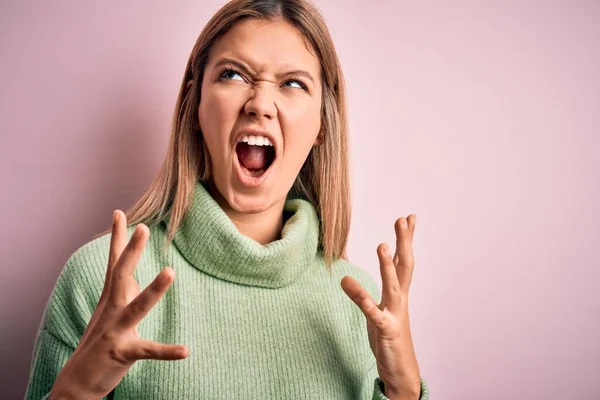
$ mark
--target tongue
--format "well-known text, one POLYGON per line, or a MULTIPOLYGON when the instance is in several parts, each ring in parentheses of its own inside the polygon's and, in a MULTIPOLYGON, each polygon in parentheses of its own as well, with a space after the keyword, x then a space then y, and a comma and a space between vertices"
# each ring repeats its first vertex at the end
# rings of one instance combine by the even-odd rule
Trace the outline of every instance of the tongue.
POLYGON ((239 160, 242 166, 250 170, 259 170, 265 168, 267 162, 266 155, 267 146, 252 146, 244 145, 238 147, 237 151, 239 160))

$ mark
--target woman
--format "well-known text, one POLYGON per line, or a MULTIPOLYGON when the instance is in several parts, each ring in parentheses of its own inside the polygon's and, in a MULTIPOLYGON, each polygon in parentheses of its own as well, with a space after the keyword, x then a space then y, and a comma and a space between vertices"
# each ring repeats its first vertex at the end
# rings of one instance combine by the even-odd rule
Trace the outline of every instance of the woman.
POLYGON ((344 81, 335 50, 324 21, 313 5, 303 0, 234 0, 220 9, 203 30, 190 56, 178 99, 166 162, 148 191, 127 214, 115 211, 112 229, 78 249, 67 262, 48 302, 36 341, 27 398, 203 399, 208 398, 415 399, 428 397, 427 388, 420 376, 410 334, 407 297, 413 269, 412 238, 415 226, 415 215, 396 221, 397 249, 393 259, 386 245, 378 246, 383 284, 381 304, 377 287, 367 273, 344 259, 350 216, 347 162, 347 135, 344 81))

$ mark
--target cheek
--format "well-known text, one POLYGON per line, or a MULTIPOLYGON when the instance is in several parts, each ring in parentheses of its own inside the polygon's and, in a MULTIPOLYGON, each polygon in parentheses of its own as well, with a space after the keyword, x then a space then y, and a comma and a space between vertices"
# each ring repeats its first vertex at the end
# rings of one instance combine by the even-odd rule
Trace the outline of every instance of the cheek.
POLYGON ((302 150, 307 153, 314 143, 319 132, 321 123, 321 104, 320 99, 311 99, 310 102, 283 104, 280 113, 280 119, 282 126, 282 132, 286 143, 286 147, 293 146, 302 150))
POLYGON ((200 104, 198 114, 201 129, 212 157, 224 154, 227 150, 231 131, 235 123, 240 111, 239 100, 239 94, 223 91, 208 89, 203 91, 200 104), (212 154, 215 152, 219 152, 219 154, 212 154))
POLYGON ((284 149, 283 162, 286 166, 282 169, 291 177, 296 176, 307 158, 314 144, 320 129, 321 119, 321 106, 320 101, 314 101, 317 99, 310 99, 313 101, 302 104, 290 104, 289 107, 282 107, 279 118, 284 139, 284 149))

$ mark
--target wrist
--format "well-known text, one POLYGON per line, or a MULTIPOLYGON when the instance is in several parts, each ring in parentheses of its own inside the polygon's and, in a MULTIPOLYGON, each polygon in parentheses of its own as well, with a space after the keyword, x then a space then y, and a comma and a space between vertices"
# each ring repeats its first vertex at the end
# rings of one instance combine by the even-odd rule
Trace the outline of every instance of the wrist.
POLYGON ((69 391, 66 391, 60 388, 52 388, 52 389, 49 395, 48 400, 73 400, 77 398, 77 396, 73 393, 69 391))
POLYGON ((96 396, 88 392, 75 384, 74 380, 70 380, 65 378, 61 378, 56 381, 51 391, 48 399, 51 400, 94 400, 101 399, 101 396, 96 396), (61 383, 66 381, 66 384, 61 383))
POLYGON ((79 400, 83 399, 90 400, 95 400, 99 399, 99 397, 87 395, 73 390, 68 390, 70 389, 65 390, 60 388, 53 388, 49 395, 48 400, 79 400))
POLYGON ((386 397, 392 400, 416 400, 420 399, 421 393, 421 389, 420 378, 418 384, 419 385, 411 385, 411 387, 406 387, 398 388, 392 385, 388 385, 382 380, 383 386, 382 391, 386 397))

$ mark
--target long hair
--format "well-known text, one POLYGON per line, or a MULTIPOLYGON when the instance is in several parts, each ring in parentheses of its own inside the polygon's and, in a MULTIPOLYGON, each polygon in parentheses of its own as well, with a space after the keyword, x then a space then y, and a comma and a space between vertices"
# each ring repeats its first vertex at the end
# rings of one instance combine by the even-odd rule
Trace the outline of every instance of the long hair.
MULTIPOLYGON (((189 57, 174 111, 167 153, 159 173, 139 200, 125 213, 129 225, 141 223, 148 225, 168 220, 168 233, 164 251, 171 242, 191 203, 196 182, 210 180, 211 159, 197 121, 203 76, 211 47, 221 36, 237 22, 249 18, 268 20, 282 19, 296 28, 302 35, 308 47, 320 61, 322 78, 321 132, 322 144, 312 148, 295 181, 290 192, 312 203, 317 210, 320 224, 319 245, 328 266, 336 259, 345 258, 351 217, 350 188, 348 158, 348 137, 346 95, 344 77, 334 45, 324 20, 317 8, 308 0, 233 0, 224 5, 209 21, 198 38, 189 57)), ((110 229, 98 235, 110 233, 110 229)))

